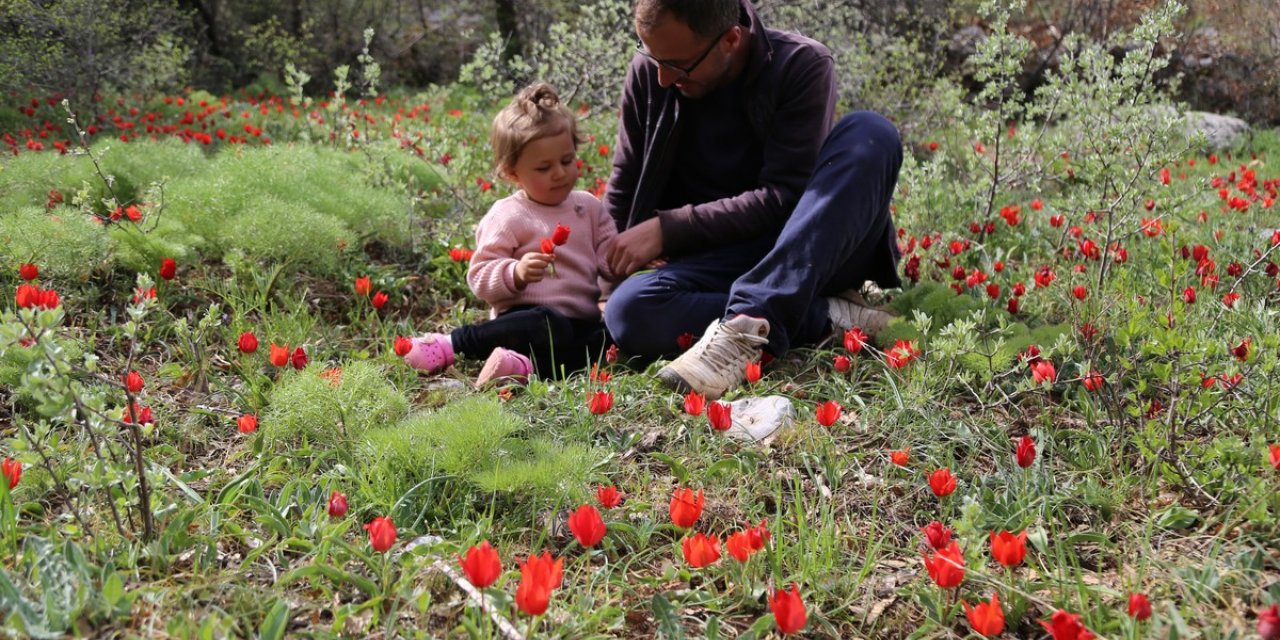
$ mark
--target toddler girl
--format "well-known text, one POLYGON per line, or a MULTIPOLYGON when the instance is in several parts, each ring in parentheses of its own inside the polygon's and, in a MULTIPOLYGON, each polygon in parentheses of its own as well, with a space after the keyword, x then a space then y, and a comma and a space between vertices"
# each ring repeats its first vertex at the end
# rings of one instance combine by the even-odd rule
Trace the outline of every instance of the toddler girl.
POLYGON ((475 385, 482 386, 498 377, 524 381, 535 368, 541 377, 554 377, 584 368, 611 344, 602 322, 598 304, 601 293, 598 278, 612 279, 605 258, 609 244, 617 234, 615 223, 594 195, 574 189, 579 173, 576 150, 581 141, 574 116, 548 84, 540 83, 525 88, 496 116, 490 133, 496 174, 520 187, 514 194, 495 203, 476 227, 476 246, 466 278, 474 294, 491 305, 491 320, 458 328, 447 334, 432 333, 415 339, 413 348, 404 358, 412 367, 432 373, 443 371, 459 357, 474 358, 488 356, 475 385))

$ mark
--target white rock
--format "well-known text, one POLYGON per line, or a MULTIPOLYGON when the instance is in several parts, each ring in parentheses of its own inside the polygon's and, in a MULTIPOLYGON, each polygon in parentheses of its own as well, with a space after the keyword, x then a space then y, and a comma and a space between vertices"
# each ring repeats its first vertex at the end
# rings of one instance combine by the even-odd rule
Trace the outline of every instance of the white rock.
POLYGON ((794 409, 788 397, 770 396, 745 398, 731 402, 732 426, 725 432, 727 436, 741 441, 767 444, 782 431, 792 426, 795 416, 794 409))

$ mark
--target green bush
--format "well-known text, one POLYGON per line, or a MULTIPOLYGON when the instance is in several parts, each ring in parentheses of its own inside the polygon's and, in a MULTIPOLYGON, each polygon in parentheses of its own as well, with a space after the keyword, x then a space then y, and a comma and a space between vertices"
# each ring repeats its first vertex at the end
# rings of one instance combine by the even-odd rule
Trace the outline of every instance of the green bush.
POLYGON ((345 364, 336 380, 321 375, 318 367, 313 366, 299 372, 289 374, 273 388, 269 401, 269 407, 262 417, 262 428, 268 441, 278 445, 296 444, 304 440, 322 447, 336 447, 359 442, 369 430, 378 425, 392 424, 403 418, 409 407, 407 397, 387 380, 381 368, 376 364, 358 361, 345 364))
POLYGON ((68 202, 88 181, 96 179, 92 165, 84 158, 47 153, 24 153, 0 163, 0 211, 8 211, 25 206, 44 206, 51 190, 59 190, 68 202))
POLYGON ((392 427, 372 430, 367 435, 365 445, 368 455, 361 458, 373 460, 367 467, 366 475, 384 494, 399 496, 427 478, 440 474, 460 479, 485 492, 501 492, 542 497, 573 495, 586 485, 589 472, 601 456, 583 445, 562 445, 547 438, 528 433, 528 422, 509 412, 495 399, 484 396, 469 396, 453 402, 436 411, 417 414, 392 427))
POLYGON ((267 262, 283 262, 312 271, 329 274, 337 272, 342 254, 355 246, 355 236, 338 219, 319 213, 303 204, 268 195, 250 198, 241 212, 228 220, 220 238, 227 251, 239 251, 251 258, 267 262))
POLYGON ((16 273, 17 265, 26 262, 38 263, 43 274, 51 277, 84 280, 97 268, 104 267, 110 263, 109 242, 101 227, 91 217, 71 208, 61 207, 50 210, 34 206, 25 206, 14 209, 0 210, 0 234, 5 240, 0 246, 0 262, 9 273, 16 273))

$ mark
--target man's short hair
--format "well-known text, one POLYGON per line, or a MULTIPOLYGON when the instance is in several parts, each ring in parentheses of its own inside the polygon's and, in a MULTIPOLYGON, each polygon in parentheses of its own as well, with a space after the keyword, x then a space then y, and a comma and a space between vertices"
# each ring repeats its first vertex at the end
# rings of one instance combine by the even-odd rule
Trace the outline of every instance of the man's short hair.
POLYGON ((740 14, 739 0, 635 0, 634 13, 637 26, 643 31, 653 29, 664 16, 676 19, 689 27, 694 34, 703 38, 714 38, 720 35, 738 23, 740 14))

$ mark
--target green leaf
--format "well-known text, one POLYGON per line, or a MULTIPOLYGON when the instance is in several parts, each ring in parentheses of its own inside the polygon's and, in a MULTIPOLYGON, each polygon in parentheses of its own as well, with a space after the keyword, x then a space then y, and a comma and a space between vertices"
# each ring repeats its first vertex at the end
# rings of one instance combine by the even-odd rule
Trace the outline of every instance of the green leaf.
POLYGON ((1184 529, 1190 527, 1199 519, 1199 515, 1194 511, 1180 505, 1173 505, 1156 514, 1156 524, 1162 528, 1173 529, 1184 529))
POLYGON ((112 572, 105 581, 102 588, 102 595, 110 608, 115 608, 124 596, 123 581, 118 573, 112 572))
POLYGON ((673 457, 667 454, 658 452, 652 452, 650 456, 666 465, 681 484, 686 483, 689 473, 687 468, 673 457))
POLYGON ((259 629, 258 638, 261 640, 281 640, 284 636, 288 620, 288 615, 289 609, 284 599, 280 597, 275 603, 263 621, 259 629))
POLYGON ((683 628, 679 621, 678 613, 673 605, 659 592, 654 595, 651 604, 660 635, 673 640, 683 638, 683 628))
POLYGON ((347 584, 355 587, 371 597, 379 592, 376 584, 371 580, 358 575, 347 572, 327 564, 319 563, 294 569, 280 578, 280 584, 288 584, 301 579, 322 576, 339 585, 347 584))

